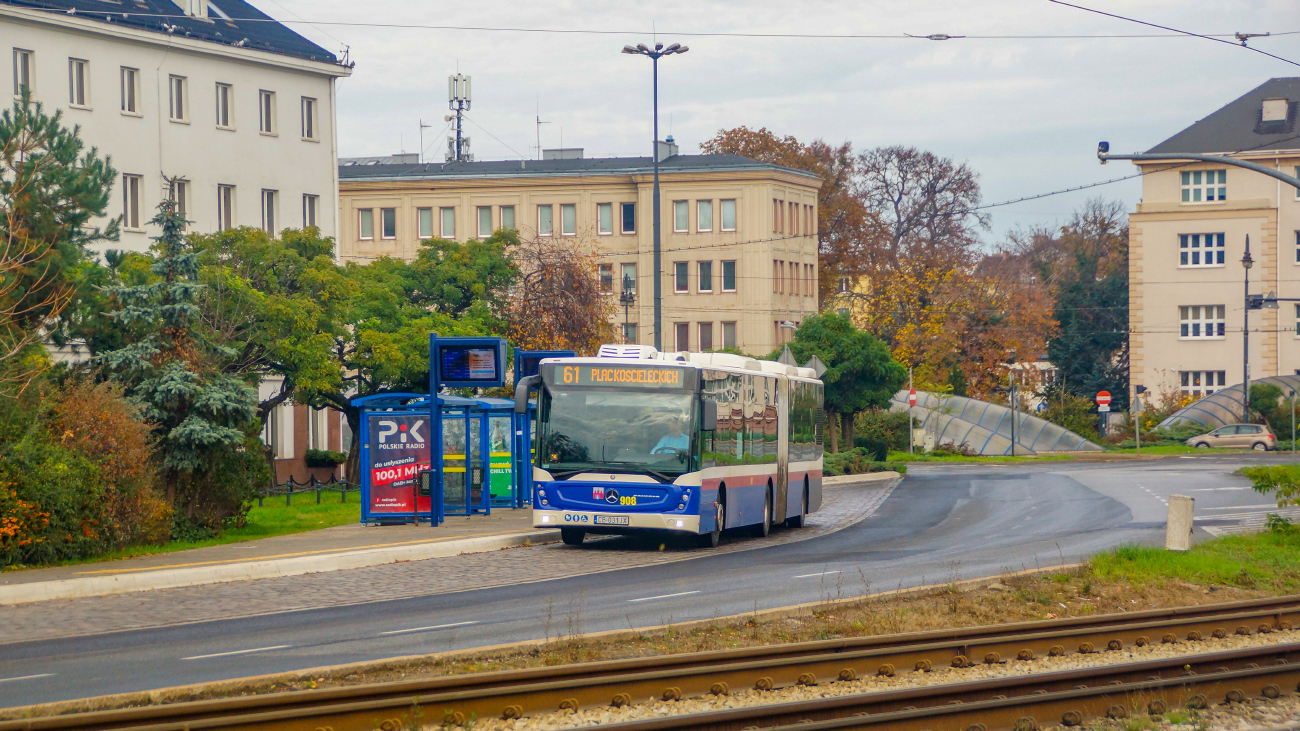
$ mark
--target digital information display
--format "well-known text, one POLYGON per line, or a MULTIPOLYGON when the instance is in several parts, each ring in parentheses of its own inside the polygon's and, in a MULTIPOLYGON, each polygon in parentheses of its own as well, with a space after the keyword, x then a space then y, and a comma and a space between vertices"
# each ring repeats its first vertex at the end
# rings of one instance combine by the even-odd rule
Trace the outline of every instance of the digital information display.
POLYGON ((505 344, 502 338, 438 338, 431 338, 433 365, 436 369, 438 385, 450 387, 495 387, 503 385, 505 380, 505 344))
POLYGON ((549 385, 592 386, 604 386, 661 389, 695 389, 696 369, 666 367, 622 366, 548 364, 545 368, 544 379, 549 385))
POLYGON ((566 350, 544 351, 526 351, 516 350, 514 354, 515 362, 515 382, 517 383, 523 378, 539 374, 540 361, 547 358, 571 358, 576 356, 575 352, 566 350))

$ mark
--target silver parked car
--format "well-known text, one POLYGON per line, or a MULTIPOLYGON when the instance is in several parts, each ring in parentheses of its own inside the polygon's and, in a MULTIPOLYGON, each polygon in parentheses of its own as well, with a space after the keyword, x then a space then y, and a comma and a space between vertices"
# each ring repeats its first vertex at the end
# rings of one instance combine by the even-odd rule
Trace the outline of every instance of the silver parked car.
POLYGON ((1267 426, 1255 424, 1231 424, 1189 439, 1185 443, 1189 446, 1199 448, 1233 448, 1252 449, 1260 451, 1276 451, 1277 443, 1275 436, 1267 426))

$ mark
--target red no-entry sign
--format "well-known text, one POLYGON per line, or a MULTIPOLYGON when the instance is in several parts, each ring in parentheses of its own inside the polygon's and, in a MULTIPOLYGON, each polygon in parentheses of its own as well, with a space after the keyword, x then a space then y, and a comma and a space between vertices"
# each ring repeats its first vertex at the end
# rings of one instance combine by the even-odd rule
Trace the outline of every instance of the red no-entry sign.
POLYGON ((908 399, 909 406, 915 407, 917 400, 917 396, 915 388, 911 388, 909 392, 908 399))
POLYGON ((1112 400, 1111 394, 1107 391, 1100 391, 1095 398, 1097 404, 1101 406, 1108 406, 1112 400))

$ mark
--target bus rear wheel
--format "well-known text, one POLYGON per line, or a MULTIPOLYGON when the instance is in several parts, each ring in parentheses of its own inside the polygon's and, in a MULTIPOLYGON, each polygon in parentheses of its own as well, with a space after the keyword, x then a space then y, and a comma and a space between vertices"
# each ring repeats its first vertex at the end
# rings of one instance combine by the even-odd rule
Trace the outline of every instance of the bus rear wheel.
POLYGON ((805 522, 808 509, 808 489, 805 482, 802 499, 801 507, 801 511, 799 515, 788 517, 785 522, 786 527, 791 528, 802 528, 805 522))
POLYGON ((585 537, 585 531, 571 528, 561 528, 561 538, 563 543, 567 545, 578 545, 582 544, 585 537))
POLYGON ((761 522, 753 528, 754 535, 758 537, 766 537, 770 532, 772 524, 772 506, 770 485, 768 489, 765 493, 765 500, 763 509, 761 522))
POLYGON ((699 535, 697 538, 697 546, 703 548, 715 548, 719 545, 723 525, 725 524, 725 503, 719 501, 716 507, 716 519, 714 527, 710 533, 699 535))

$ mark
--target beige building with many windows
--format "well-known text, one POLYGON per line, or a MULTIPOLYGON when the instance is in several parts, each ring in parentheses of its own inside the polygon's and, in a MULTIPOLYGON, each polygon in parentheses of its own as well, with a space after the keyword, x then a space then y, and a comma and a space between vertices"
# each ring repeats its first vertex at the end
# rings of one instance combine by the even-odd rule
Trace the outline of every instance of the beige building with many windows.
MULTIPOLYGON (((1283 302, 1279 309, 1245 310, 1243 257, 1248 236, 1254 265, 1250 270, 1250 293, 1300 299, 1300 193, 1273 177, 1242 168, 1198 162, 1138 161, 1144 175, 1142 200, 1130 217, 1130 381, 1155 391, 1202 396, 1243 381, 1243 329, 1248 318, 1250 378, 1300 373, 1300 303, 1283 302)), ((1295 175, 1300 174, 1300 78, 1271 79, 1148 151, 1154 153, 1191 153, 1229 155, 1295 175)))
MULTIPOLYGON (((577 244, 592 242, 602 258, 600 277, 609 297, 618 298, 625 282, 635 296, 625 333, 627 343, 653 344, 652 199, 652 162, 650 158, 579 158, 550 154, 543 160, 437 163, 398 162, 389 157, 340 161, 340 259, 365 260, 384 256, 414 258, 422 240, 436 237, 461 241, 490 235, 496 228, 516 228, 522 236, 569 237, 577 244)), ((665 155, 660 164, 663 322, 662 346, 666 350, 708 350, 732 347, 751 354, 767 354, 791 339, 798 322, 817 311, 817 193, 821 181, 815 175, 731 155, 665 155)), ((625 326, 622 306, 614 320, 620 329, 625 326)))

